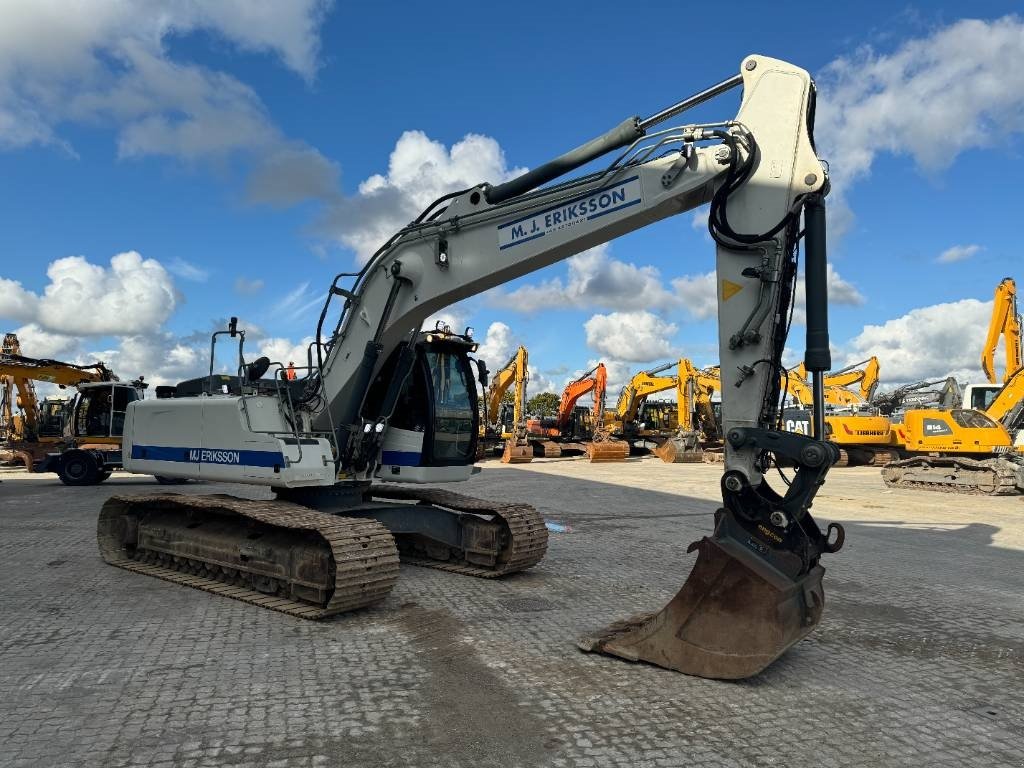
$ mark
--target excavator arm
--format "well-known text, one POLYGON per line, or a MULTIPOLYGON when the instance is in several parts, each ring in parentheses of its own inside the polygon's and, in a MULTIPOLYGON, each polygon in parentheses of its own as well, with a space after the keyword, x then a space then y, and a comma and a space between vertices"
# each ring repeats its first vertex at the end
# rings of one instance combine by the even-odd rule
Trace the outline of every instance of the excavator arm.
POLYGON ((487 392, 486 407, 486 414, 489 422, 496 424, 501 408, 503 398, 516 379, 516 355, 513 356, 503 367, 494 373, 487 392))
MULTIPOLYGON (((564 430, 568 423, 578 400, 585 395, 594 391, 597 386, 597 370, 604 370, 603 362, 594 367, 575 380, 566 385, 562 393, 556 419, 556 425, 559 430, 564 430)), ((597 400, 595 395, 595 414, 597 400)))
MULTIPOLYGON (((228 478, 275 487, 278 497, 384 521, 397 536, 423 536, 444 526, 417 525, 417 520, 450 520, 461 507, 442 492, 427 494, 368 486, 373 479, 428 483, 468 478, 475 449, 475 390, 466 385, 468 338, 418 333, 425 319, 443 308, 622 235, 710 202, 709 231, 715 241, 725 450, 721 506, 713 533, 690 547, 699 553, 690 580, 664 609, 650 619, 622 623, 580 642, 586 648, 708 677, 739 678, 754 675, 815 627, 824 607, 820 558, 843 544, 840 526, 819 527, 809 509, 838 453, 823 440, 822 375, 831 367, 827 325, 825 218, 826 173, 813 148, 815 89, 807 72, 785 62, 757 55, 745 57, 738 74, 645 119, 629 118, 607 133, 513 180, 494 186, 482 184, 443 196, 381 246, 358 274, 336 277, 318 324, 311 375, 295 406, 284 395, 193 398, 200 403, 132 404, 128 468, 181 477, 228 478), (796 248, 805 242, 807 363, 815 396, 814 437, 778 432, 779 374, 797 276, 796 248), (734 119, 684 126, 674 120, 680 113, 740 85, 743 97, 734 119), (187 452, 167 447, 171 428, 199 436, 208 421, 216 420, 218 445, 187 452), (796 468, 783 493, 772 490, 765 477, 778 460, 796 468), (384 510, 363 500, 382 493, 426 503, 384 510), (617 153, 604 169, 562 182, 557 179, 609 153, 617 153), (337 321, 329 321, 332 298, 345 301, 337 321), (266 464, 238 466, 255 453, 266 464)), ((537 561, 537 548, 518 560, 520 506, 508 505, 473 526, 510 520, 500 536, 516 545, 505 555, 495 555, 498 573, 537 561)), ((115 522, 147 508, 139 497, 109 501, 101 521, 101 547, 115 559, 117 536, 133 527, 115 522)), ((265 508, 210 501, 223 514, 271 520, 265 508)), ((443 539, 436 552, 479 560, 486 554, 443 539)), ((200 535, 162 518, 151 519, 176 536, 200 535)), ((314 602, 327 588, 302 587, 314 602)), ((199 500, 159 502, 176 508, 199 500)), ((455 537, 466 530, 446 522, 455 537)))
POLYGON ((825 387, 829 387, 847 389, 856 384, 859 385, 856 401, 842 402, 836 404, 866 403, 871 400, 877 387, 880 376, 880 362, 875 355, 867 360, 855 363, 840 370, 826 374, 824 378, 825 387))
POLYGON ((673 367, 673 363, 668 363, 653 369, 636 373, 622 391, 617 402, 615 414, 616 420, 622 424, 623 428, 636 421, 639 410, 645 399, 651 395, 674 388, 678 380, 677 376, 665 376, 661 374, 673 367))
POLYGON ((1022 360, 1021 335, 1021 319, 1017 309, 1015 279, 1008 277, 1002 280, 995 290, 993 308, 981 359, 982 368, 990 382, 994 384, 997 380, 994 364, 994 356, 1001 337, 1003 338, 1006 357, 1006 364, 1003 377, 1004 383, 1008 383, 1010 379, 1024 364, 1022 360))
POLYGON ((984 412, 988 416, 994 420, 1002 423, 1013 436, 1020 430, 1024 418, 1024 367, 1012 374, 984 412))

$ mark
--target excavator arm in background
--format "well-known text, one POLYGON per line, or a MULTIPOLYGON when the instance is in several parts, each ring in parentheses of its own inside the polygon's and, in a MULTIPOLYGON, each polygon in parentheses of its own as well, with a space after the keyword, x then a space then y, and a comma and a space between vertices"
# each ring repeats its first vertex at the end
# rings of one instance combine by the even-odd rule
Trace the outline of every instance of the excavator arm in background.
POLYGON ((1004 385, 1023 366, 1021 340, 1021 319, 1017 309, 1015 279, 1008 277, 1003 279, 995 289, 993 307, 987 334, 981 357, 981 365, 990 383, 995 384, 998 380, 994 365, 994 356, 1001 337, 1003 337, 1006 361, 1003 377, 1004 385))
POLYGON ((859 388, 856 394, 859 398, 854 402, 865 403, 870 402, 877 388, 880 378, 880 363, 876 355, 868 359, 851 365, 837 371, 826 374, 824 378, 825 387, 843 388, 847 389, 858 383, 859 388))
POLYGON ((503 444, 502 463, 527 463, 532 460, 532 450, 527 440, 526 409, 528 370, 528 352, 521 344, 505 365, 494 374, 485 400, 487 424, 484 430, 484 437, 489 440, 503 439, 503 444), (502 402, 507 392, 514 386, 512 423, 507 428, 501 417, 503 411, 502 402))
POLYGON ((674 367, 675 363, 667 363, 653 369, 637 372, 623 388, 617 402, 615 412, 615 420, 618 429, 627 439, 635 426, 639 411, 645 399, 651 395, 674 388, 677 384, 678 377, 674 375, 660 375, 674 367))
POLYGON ((702 424, 714 419, 710 403, 712 388, 710 381, 713 377, 697 369, 688 358, 679 358, 675 380, 677 404, 677 426, 676 433, 665 440, 653 452, 666 463, 695 463, 703 461, 702 433, 695 423, 695 415, 700 411, 702 424))
POLYGON ((594 371, 593 406, 592 414, 593 420, 593 433, 590 441, 585 444, 587 454, 591 463, 624 461, 629 455, 630 446, 628 442, 614 438, 605 422, 607 386, 607 371, 603 363, 599 363, 594 371))
POLYGON ((13 386, 17 391, 16 402, 8 405, 17 405, 22 411, 22 434, 10 437, 35 443, 38 439, 40 405, 33 381, 39 381, 55 384, 62 388, 93 382, 116 381, 117 377, 102 363, 84 366, 55 360, 30 358, 23 355, 16 334, 8 333, 4 337, 2 350, 0 354, 0 378, 7 382, 7 388, 13 386))
POLYGON ((514 393, 513 422, 511 434, 506 438, 502 456, 502 462, 515 464, 531 462, 533 457, 532 450, 527 437, 526 416, 527 382, 529 377, 528 364, 528 356, 526 348, 520 345, 510 363, 514 369, 514 393))
POLYGON ((992 419, 1001 423, 1015 440, 1024 426, 1024 368, 1020 368, 1007 379, 990 404, 983 412, 992 419))
MULTIPOLYGON (((229 552, 257 522, 284 543, 302 519, 303 538, 321 563, 334 563, 356 532, 343 535, 340 521, 372 539, 380 554, 373 562, 359 561, 357 584, 338 569, 314 568, 315 584, 275 570, 291 551, 265 546, 275 571, 240 565, 232 596, 259 602, 259 588, 274 589, 275 609, 316 618, 376 602, 387 594, 397 573, 397 552, 459 572, 499 575, 528 567, 544 556, 544 520, 524 505, 461 501, 456 493, 385 482, 434 483, 466 479, 472 474, 478 415, 467 356, 470 338, 419 332, 427 317, 453 304, 632 231, 709 203, 709 231, 716 244, 719 340, 726 453, 715 531, 691 547, 698 552, 694 570, 678 594, 653 618, 620 623, 581 642, 581 647, 707 677, 744 678, 757 673, 817 626, 824 606, 821 557, 841 548, 841 527, 820 528, 809 507, 838 454, 823 438, 822 398, 815 398, 814 438, 777 431, 781 362, 797 277, 796 246, 805 241, 807 363, 817 393, 831 364, 828 341, 825 206, 828 178, 812 144, 816 93, 808 72, 781 61, 753 54, 742 61, 739 73, 646 119, 630 118, 605 134, 500 186, 484 184, 446 194, 385 242, 356 275, 338 275, 320 317, 311 352, 313 373, 296 399, 254 389, 243 365, 235 393, 132 404, 124 453, 132 471, 270 485, 279 499, 274 503, 206 497, 112 497, 104 506, 98 527, 101 552, 108 561, 139 571, 151 566, 170 579, 179 561, 195 562, 174 548, 203 540, 204 530, 183 524, 215 519, 229 552), (660 124, 739 85, 743 95, 735 119, 697 124, 660 124), (790 483, 779 493, 765 479, 778 460, 796 467, 790 483), (600 170, 564 181, 559 178, 611 152, 614 159, 600 170), (135 537, 142 523, 162 533, 158 547, 147 547, 135 537), (217 423, 217 445, 202 444, 203 424, 217 423), (167 451, 191 434, 190 453, 167 451), (342 312, 332 314, 331 298, 344 298, 342 312)), ((199 583, 194 569, 181 582, 199 583)))

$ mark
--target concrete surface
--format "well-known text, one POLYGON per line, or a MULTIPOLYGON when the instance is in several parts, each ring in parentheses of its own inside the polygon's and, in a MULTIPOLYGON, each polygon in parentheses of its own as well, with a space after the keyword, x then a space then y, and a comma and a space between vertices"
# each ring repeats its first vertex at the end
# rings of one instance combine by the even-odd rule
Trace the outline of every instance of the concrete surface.
MULTIPOLYGON (((531 571, 497 583, 407 566, 393 594, 377 607, 316 625, 103 565, 93 541, 96 512, 106 495, 160 490, 149 478, 116 475, 100 488, 64 488, 52 477, 0 472, 0 766, 12 766, 614 766, 1024 766, 1024 501, 1018 497, 992 499, 884 489, 876 469, 834 469, 815 509, 820 522, 840 519, 847 527, 847 548, 826 560, 827 613, 818 630, 760 676, 737 684, 710 681, 576 651, 576 636, 633 613, 661 607, 684 581, 692 562, 685 545, 710 530, 721 468, 709 465, 667 465, 647 457, 616 465, 554 459, 508 468, 494 462, 459 491, 531 502, 571 532, 552 535, 548 558, 531 571)), ((189 492, 239 492, 238 486, 188 486, 189 492)))

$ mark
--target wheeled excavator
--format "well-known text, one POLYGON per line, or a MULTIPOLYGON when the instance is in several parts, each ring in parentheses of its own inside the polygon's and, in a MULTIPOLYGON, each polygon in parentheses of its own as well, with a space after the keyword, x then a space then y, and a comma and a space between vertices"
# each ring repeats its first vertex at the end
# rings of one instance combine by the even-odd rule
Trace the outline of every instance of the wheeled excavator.
POLYGON ((820 527, 809 508, 838 452, 824 437, 824 414, 816 400, 813 437, 776 431, 780 366, 797 274, 795 249, 804 241, 808 346, 805 358, 818 394, 830 362, 827 324, 825 222, 826 171, 813 150, 815 88, 804 69, 754 54, 743 59, 739 73, 647 118, 629 118, 605 134, 506 183, 475 186, 444 195, 386 241, 357 274, 338 275, 331 287, 309 350, 309 376, 286 382, 279 361, 239 359, 239 375, 220 392, 135 402, 127 410, 124 462, 130 471, 269 486, 276 499, 258 501, 227 496, 152 494, 110 497, 99 514, 98 537, 101 555, 110 564, 307 618, 321 618, 377 602, 387 595, 397 578, 399 559, 463 574, 493 578, 540 563, 548 545, 544 521, 529 505, 493 503, 432 486, 472 476, 479 416, 464 336, 420 332, 423 320, 442 308, 661 219, 710 203, 709 232, 717 244, 717 280, 720 290, 719 333, 726 456, 714 532, 692 545, 697 560, 682 590, 659 612, 599 630, 578 642, 582 648, 707 677, 742 678, 756 674, 818 625, 824 605, 821 557, 842 547, 842 526, 820 527), (737 117, 716 123, 683 124, 675 118, 686 110, 742 85, 737 117), (771 489, 765 475, 780 456, 796 466, 783 494, 771 489), (564 175, 611 152, 612 160, 594 172, 562 180, 564 175))
POLYGON ((503 442, 502 463, 527 463, 533 460, 533 451, 527 439, 526 420, 526 406, 528 371, 528 351, 521 344, 506 364, 495 373, 487 393, 487 408, 485 412, 493 422, 488 428, 496 440, 503 442), (514 397, 511 422, 506 430, 504 419, 498 418, 502 411, 502 401, 507 391, 514 386, 514 397))
POLYGON ((10 377, 17 391, 17 402, 23 414, 19 433, 5 444, 32 472, 55 472, 63 484, 75 486, 97 484, 105 480, 122 465, 121 438, 127 404, 142 398, 145 381, 122 382, 102 363, 80 365, 49 359, 32 358, 23 356, 15 334, 7 334, 4 341, 4 352, 0 352, 0 376, 10 377), (69 400, 50 398, 39 402, 34 385, 35 380, 51 383, 63 388, 72 387, 76 393, 69 400))

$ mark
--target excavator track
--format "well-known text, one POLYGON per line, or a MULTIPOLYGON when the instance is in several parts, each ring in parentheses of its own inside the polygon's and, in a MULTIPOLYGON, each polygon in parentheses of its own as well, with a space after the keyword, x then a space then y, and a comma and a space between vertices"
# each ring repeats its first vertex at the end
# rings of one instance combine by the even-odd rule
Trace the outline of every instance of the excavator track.
POLYGON ((486 567, 463 561, 434 560, 405 552, 401 553, 402 562, 419 566, 483 578, 497 578, 529 568, 542 560, 547 551, 548 533, 544 520, 534 507, 524 504, 497 503, 437 488, 421 488, 402 486, 376 486, 372 487, 372 496, 378 499, 416 501, 465 513, 492 516, 501 520, 507 532, 503 549, 494 567, 486 567))
POLYGON ((978 460, 951 456, 942 457, 920 456, 888 463, 882 469, 883 482, 889 487, 923 489, 951 493, 994 495, 1013 495, 1019 492, 1018 483, 1020 464, 1002 458, 978 460))
POLYGON ((101 557, 112 565, 306 619, 320 619, 367 606, 386 598, 398 578, 399 559, 394 539, 384 526, 373 520, 335 516, 283 501, 253 501, 225 495, 194 496, 168 493, 137 496, 111 496, 103 506, 98 521, 98 543, 101 557))

